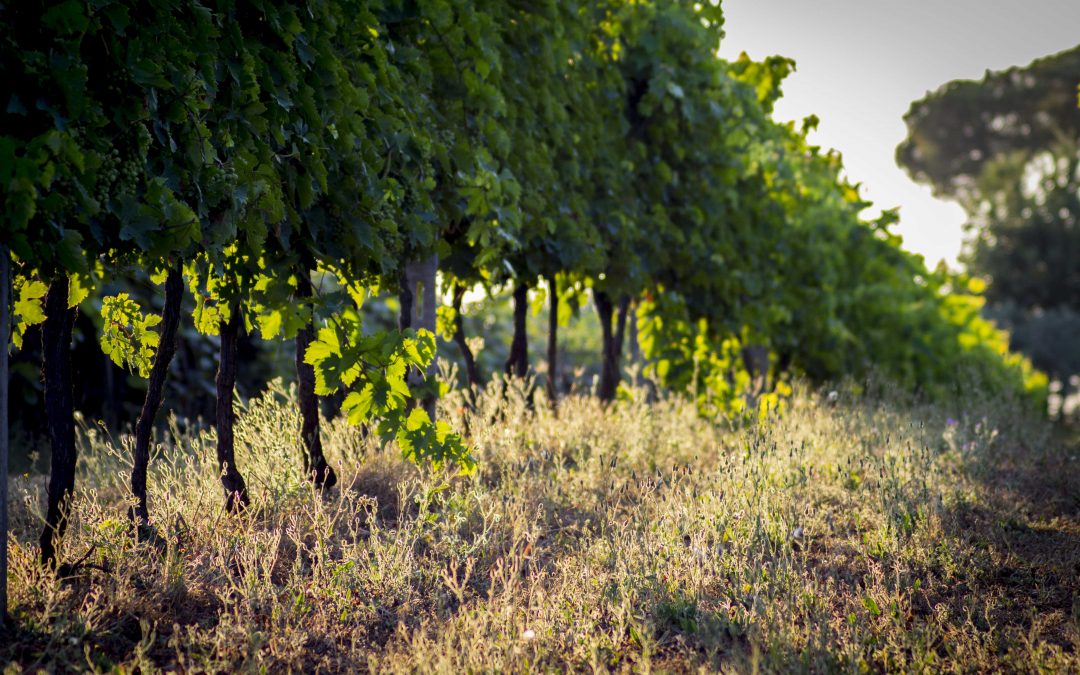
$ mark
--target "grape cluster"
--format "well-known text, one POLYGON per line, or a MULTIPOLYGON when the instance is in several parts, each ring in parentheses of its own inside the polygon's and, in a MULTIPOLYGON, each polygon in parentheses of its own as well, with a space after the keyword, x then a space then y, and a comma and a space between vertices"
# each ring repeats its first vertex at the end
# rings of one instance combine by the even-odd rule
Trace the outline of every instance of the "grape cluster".
POLYGON ((152 138, 150 133, 145 124, 137 124, 135 131, 135 140, 138 151, 138 156, 145 157, 149 154, 152 138))
POLYGON ((120 158, 119 151, 115 146, 100 155, 101 164, 98 169, 94 195, 95 200, 103 206, 109 204, 112 194, 113 186, 118 183, 120 175, 120 158))
POLYGON ((129 155, 125 161, 121 162, 119 169, 119 177, 115 189, 116 196, 121 197, 127 197, 134 194, 143 173, 143 163, 139 157, 129 155))
POLYGON ((237 174, 232 165, 213 166, 208 169, 206 179, 204 183, 204 193, 208 202, 212 205, 218 205, 231 200, 238 178, 237 174))
POLYGON ((100 164, 97 173, 94 194, 95 199, 104 209, 114 200, 126 198, 135 195, 144 172, 144 153, 135 151, 125 143, 111 145, 99 152, 100 164))

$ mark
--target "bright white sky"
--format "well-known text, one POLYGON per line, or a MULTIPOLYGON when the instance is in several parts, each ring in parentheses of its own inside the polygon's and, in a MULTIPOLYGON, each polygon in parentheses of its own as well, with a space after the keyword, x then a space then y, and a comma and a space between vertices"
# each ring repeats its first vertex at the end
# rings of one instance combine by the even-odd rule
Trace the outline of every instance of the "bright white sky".
POLYGON ((815 113, 822 120, 812 142, 842 151, 850 180, 863 183, 863 195, 881 208, 900 207, 901 222, 897 230, 904 238, 907 249, 923 254, 931 267, 944 258, 953 267, 961 246, 964 214, 958 205, 933 198, 928 188, 917 185, 895 164, 895 147, 907 136, 902 117, 912 102, 953 78, 980 79, 987 69, 999 70, 1076 46, 1080 41, 1080 0, 745 0, 724 0, 726 38, 721 42, 720 55, 731 60, 744 51, 756 61, 775 53, 795 59, 798 70, 787 79, 775 115, 778 120, 800 119, 815 113))

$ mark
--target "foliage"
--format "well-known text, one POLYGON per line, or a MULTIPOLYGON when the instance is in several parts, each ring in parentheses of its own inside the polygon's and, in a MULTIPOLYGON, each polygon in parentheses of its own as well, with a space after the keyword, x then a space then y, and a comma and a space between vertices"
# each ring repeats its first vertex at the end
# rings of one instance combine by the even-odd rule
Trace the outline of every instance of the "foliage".
POLYGON ((148 376, 153 363, 153 358, 161 337, 150 329, 161 322, 161 317, 153 314, 144 315, 139 305, 124 292, 104 299, 101 312, 104 325, 100 340, 103 352, 119 366, 130 368, 144 378, 148 376))
POLYGON ((905 117, 909 137, 897 148, 897 161, 918 181, 930 184, 938 193, 960 197, 965 204, 976 204, 981 196, 978 182, 989 166, 1006 157, 1020 156, 1025 163, 1064 142, 1071 143, 1080 135, 1080 112, 1076 104, 1076 73, 1080 67, 1080 46, 1035 61, 1027 66, 987 73, 981 81, 959 80, 950 82, 912 105, 905 117))
POLYGON ((1019 161, 1015 156, 988 164, 979 185, 989 194, 977 213, 972 214, 965 261, 970 272, 988 280, 987 297, 992 304, 1011 302, 1035 312, 1058 308, 1080 310, 1080 271, 1075 263, 1080 255, 1080 146, 1058 148, 1061 154, 1036 162, 1037 168, 1019 161))
POLYGON ((698 403, 699 412, 709 418, 749 419, 758 414, 764 414, 780 406, 782 398, 791 392, 785 384, 779 382, 773 390, 759 397, 752 395, 751 375, 743 365, 742 350, 746 344, 735 337, 717 337, 704 318, 691 322, 685 304, 672 294, 660 292, 642 303, 637 312, 639 336, 643 354, 650 363, 645 373, 655 378, 667 388, 688 393, 698 403))
POLYGON ((48 285, 39 280, 22 276, 14 278, 13 293, 15 297, 12 309, 14 317, 11 340, 16 348, 21 348, 23 336, 29 327, 40 324, 45 321, 45 317, 42 299, 47 293, 48 285))
POLYGON ((316 395, 329 395, 343 388, 349 391, 341 406, 350 425, 363 425, 375 420, 377 433, 385 442, 395 438, 404 456, 417 462, 429 459, 437 468, 448 462, 457 463, 465 473, 475 469, 475 462, 459 436, 453 433, 446 421, 433 422, 421 408, 410 408, 409 400, 412 393, 405 379, 410 368, 425 368, 435 357, 435 336, 426 331, 380 332, 364 336, 359 314, 350 311, 321 329, 307 352, 305 361, 316 368, 316 395))
MULTIPOLYGON (((1080 279, 1075 262, 1080 256, 1080 230, 1076 226, 1080 213, 1080 153, 1076 141, 1080 118, 1074 95, 1076 69, 1080 62, 1080 47, 1038 60, 1029 65, 988 74, 980 81, 953 81, 913 105, 906 117, 909 135, 897 152, 898 160, 917 180, 931 184, 938 193, 955 197, 968 213, 968 238, 963 259, 969 273, 987 282, 988 315, 1010 314, 1010 326, 1036 325, 1045 312, 1080 308, 1080 279)), ((1021 337, 1013 345, 1062 377, 1070 374, 1061 368, 1068 360, 1067 348, 1057 359, 1034 346, 1030 337, 1021 337)))

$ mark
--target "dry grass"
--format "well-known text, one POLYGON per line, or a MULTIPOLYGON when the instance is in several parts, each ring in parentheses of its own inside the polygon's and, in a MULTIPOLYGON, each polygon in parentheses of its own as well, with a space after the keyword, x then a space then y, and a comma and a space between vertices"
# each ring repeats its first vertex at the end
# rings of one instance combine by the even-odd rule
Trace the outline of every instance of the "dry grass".
MULTIPOLYGON (((683 402, 622 403, 605 412, 590 398, 568 398, 554 417, 539 398, 531 413, 518 389, 504 402, 487 395, 468 422, 481 469, 468 479, 419 471, 337 421, 324 430, 328 454, 345 481, 324 498, 313 493, 299 476, 295 409, 280 388, 247 405, 238 430, 239 459, 252 487, 253 508, 242 517, 227 516, 214 469, 212 433, 171 427, 153 467, 151 495, 159 542, 137 541, 123 519, 130 442, 84 429, 79 496, 63 552, 69 562, 91 553, 75 578, 52 580, 34 564, 43 488, 41 478, 13 480, 12 598, 15 628, 0 639, 0 660, 11 671, 296 671, 485 672, 580 670, 621 672, 1080 671, 1080 460, 1049 429, 1014 412, 1008 402, 968 400, 952 411, 879 396, 796 394, 783 418, 735 429, 706 423, 683 402)), ((445 413, 462 425, 460 400, 443 401, 445 413)))

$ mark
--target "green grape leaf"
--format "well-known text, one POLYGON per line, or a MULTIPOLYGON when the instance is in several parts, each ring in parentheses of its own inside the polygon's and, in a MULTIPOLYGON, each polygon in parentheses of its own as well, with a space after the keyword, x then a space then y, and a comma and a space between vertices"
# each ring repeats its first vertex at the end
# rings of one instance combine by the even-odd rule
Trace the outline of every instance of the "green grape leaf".
POLYGON ((46 316, 44 310, 43 299, 48 290, 48 286, 41 280, 30 278, 19 277, 14 278, 14 290, 17 297, 13 309, 14 329, 12 333, 12 341, 16 349, 21 349, 24 336, 29 327, 45 322, 46 316))
POLYGON ((265 340, 269 340, 274 338, 281 334, 283 321, 283 312, 279 310, 274 309, 257 314, 256 319, 261 337, 265 340))
POLYGON ((418 464, 428 461, 437 469, 449 463, 455 463, 462 474, 468 474, 475 470, 475 461, 459 435, 453 433, 449 425, 444 422, 433 424, 428 415, 422 408, 417 407, 413 409, 403 423, 399 423, 395 438, 404 458, 418 464))
POLYGON ((343 353, 337 325, 329 325, 319 329, 316 339, 309 345, 304 357, 305 363, 314 367, 316 378, 316 394, 322 396, 329 395, 350 384, 356 377, 350 377, 350 371, 355 370, 355 363, 350 363, 346 354, 343 353))
POLYGON ((90 294, 93 289, 93 282, 89 275, 83 274, 70 274, 69 279, 68 302, 68 308, 72 309, 79 306, 90 294))
POLYGON ((138 303, 133 300, 125 292, 103 299, 101 312, 103 327, 100 342, 102 350, 116 365, 136 372, 142 377, 147 377, 152 367, 157 348, 160 342, 160 335, 150 329, 160 323, 162 317, 155 315, 144 315, 138 303))
POLYGON ((453 340, 455 331, 455 322, 457 318, 457 313, 453 307, 449 305, 440 305, 436 311, 436 323, 437 333, 444 341, 449 342, 453 340))
POLYGON ((346 413, 349 424, 358 425, 368 422, 372 416, 374 403, 374 385, 368 382, 361 391, 350 392, 343 401, 342 408, 346 413))

